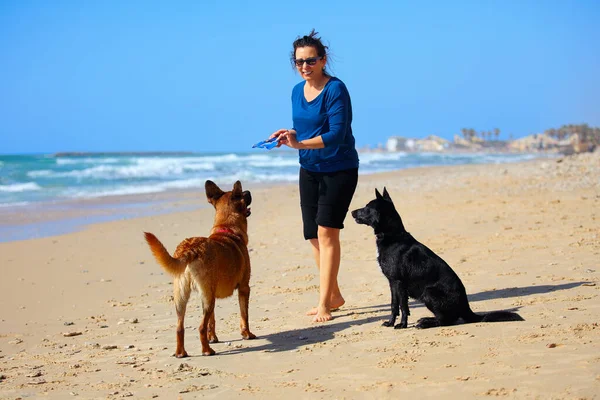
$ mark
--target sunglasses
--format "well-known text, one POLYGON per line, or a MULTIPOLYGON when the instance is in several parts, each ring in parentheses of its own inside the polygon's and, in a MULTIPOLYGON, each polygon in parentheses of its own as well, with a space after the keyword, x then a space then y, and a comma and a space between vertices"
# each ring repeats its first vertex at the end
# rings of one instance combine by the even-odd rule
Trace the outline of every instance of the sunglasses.
POLYGON ((302 67, 304 63, 305 63, 310 66, 314 66, 317 62, 319 60, 323 58, 324 57, 310 57, 312 58, 300 59, 294 59, 294 62, 297 67, 302 67))

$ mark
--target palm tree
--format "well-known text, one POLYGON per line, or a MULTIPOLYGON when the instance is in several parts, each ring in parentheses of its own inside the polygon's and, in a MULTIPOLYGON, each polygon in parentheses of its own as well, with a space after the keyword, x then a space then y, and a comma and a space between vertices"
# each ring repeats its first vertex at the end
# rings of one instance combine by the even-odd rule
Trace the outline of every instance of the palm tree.
POLYGON ((469 140, 471 140, 476 136, 476 132, 475 129, 471 128, 469 130, 469 140))
POLYGON ((500 135, 500 129, 498 128, 494 128, 493 133, 495 137, 496 140, 498 140, 500 135))
POLYGON ((563 140, 567 135, 566 127, 565 126, 561 126, 557 131, 557 137, 559 140, 563 140))

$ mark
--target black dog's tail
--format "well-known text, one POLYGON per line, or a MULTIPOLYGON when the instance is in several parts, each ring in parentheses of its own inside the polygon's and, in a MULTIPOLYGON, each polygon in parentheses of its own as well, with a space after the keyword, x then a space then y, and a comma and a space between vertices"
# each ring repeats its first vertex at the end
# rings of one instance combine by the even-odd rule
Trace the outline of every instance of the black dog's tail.
POLYGON ((469 310, 468 314, 461 317, 468 323, 485 322, 497 322, 520 321, 524 321, 524 319, 518 314, 514 312, 504 311, 496 311, 485 313, 477 314, 469 310))

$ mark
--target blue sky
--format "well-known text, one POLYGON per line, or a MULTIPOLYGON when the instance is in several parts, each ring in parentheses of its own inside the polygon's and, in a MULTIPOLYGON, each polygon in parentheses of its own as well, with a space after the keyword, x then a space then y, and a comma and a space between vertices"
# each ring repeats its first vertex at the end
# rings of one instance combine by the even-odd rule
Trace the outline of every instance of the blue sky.
POLYGON ((330 46, 332 72, 347 84, 352 98, 354 115, 353 127, 358 146, 382 144, 390 136, 422 137, 433 133, 450 139, 464 127, 482 130, 501 129, 501 138, 524 136, 572 122, 600 126, 600 2, 596 1, 395 1, 324 1, 303 3, 276 1, 53 1, 1 0, 0 9, 0 154, 66 151, 245 151, 278 128, 291 127, 291 89, 300 79, 288 63, 293 40, 315 28, 330 46))

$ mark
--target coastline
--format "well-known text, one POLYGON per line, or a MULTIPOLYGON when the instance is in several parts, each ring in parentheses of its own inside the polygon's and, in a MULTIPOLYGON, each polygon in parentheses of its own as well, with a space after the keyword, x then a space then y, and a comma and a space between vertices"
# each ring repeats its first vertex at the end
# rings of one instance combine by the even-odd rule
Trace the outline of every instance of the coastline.
MULTIPOLYGON (((20 205, 0 207, 0 243, 57 236, 80 231, 89 226, 100 223, 195 210, 210 207, 205 198, 203 188, 195 189, 178 189, 165 192, 119 195, 81 199, 69 199, 46 202, 31 203, 20 205)), ((286 185, 285 182, 278 185, 264 184, 253 184, 256 188, 286 185)))
POLYGON ((203 206, 196 200, 197 192, 181 190, 168 193, 126 195, 73 200, 65 200, 13 206, 0 208, 0 243, 57 236, 80 231, 91 225, 107 222, 182 211, 192 211, 203 206))
POLYGON ((186 345, 191 358, 173 359, 176 320, 171 299, 171 280, 155 263, 143 240, 142 231, 153 231, 171 252, 184 237, 207 235, 213 220, 212 206, 172 212, 171 205, 205 204, 204 193, 181 192, 181 200, 161 197, 168 212, 94 224, 79 231, 52 237, 0 243, 0 263, 4 273, 0 285, 0 397, 161 398, 285 397, 302 398, 396 398, 402 395, 443 398, 474 398, 491 397, 559 399, 594 398, 600 391, 599 265, 600 249, 600 152, 561 158, 510 164, 485 164, 418 168, 361 176, 351 209, 363 206, 374 197, 374 189, 387 187, 409 231, 451 265, 464 282, 474 312, 508 309, 519 311, 525 322, 462 325, 424 330, 413 329, 417 319, 431 313, 412 299, 408 330, 394 330, 380 326, 389 313, 389 289, 376 264, 375 241, 372 231, 347 218, 342 236, 343 255, 339 282, 347 302, 330 323, 315 325, 304 314, 317 300, 318 275, 309 249, 302 239, 297 188, 294 184, 243 188, 253 191, 252 214, 249 219, 250 255, 253 267, 250 322, 257 341, 241 341, 238 330, 239 313, 236 296, 217 302, 217 332, 222 342, 215 345, 216 357, 200 357, 197 329, 200 312, 198 296, 193 294, 186 318, 186 345))
MULTIPOLYGON (((207 206, 202 187, 193 188, 177 188, 147 193, 111 195, 97 197, 47 200, 4 205, 0 206, 0 243, 20 240, 24 240, 65 234, 81 230, 92 224, 181 211, 190 211, 207 206)), ((56 153, 70 157, 84 157, 92 155, 151 155, 156 154, 175 155, 188 153, 56 153)), ((410 165, 393 171, 381 172, 370 172, 364 166, 359 176, 375 176, 400 171, 424 168, 436 168, 435 165, 414 166, 410 165)), ((264 188, 290 185, 295 186, 297 182, 284 181, 264 182, 247 182, 241 181, 252 188, 264 188)), ((517 162, 528 162, 538 160, 551 160, 558 155, 547 153, 540 153, 537 157, 527 161, 521 160, 517 162)), ((458 152, 447 152, 446 157, 459 157, 464 153, 458 152)), ((211 178, 220 184, 228 184, 220 179, 211 178)), ((501 162, 501 164, 511 164, 515 162, 501 162)), ((468 163, 453 165, 473 165, 468 163)), ((473 164, 486 164, 478 161, 473 164)), ((475 151, 468 154, 480 154, 475 151)), ((480 153, 481 157, 489 153, 480 153)))

